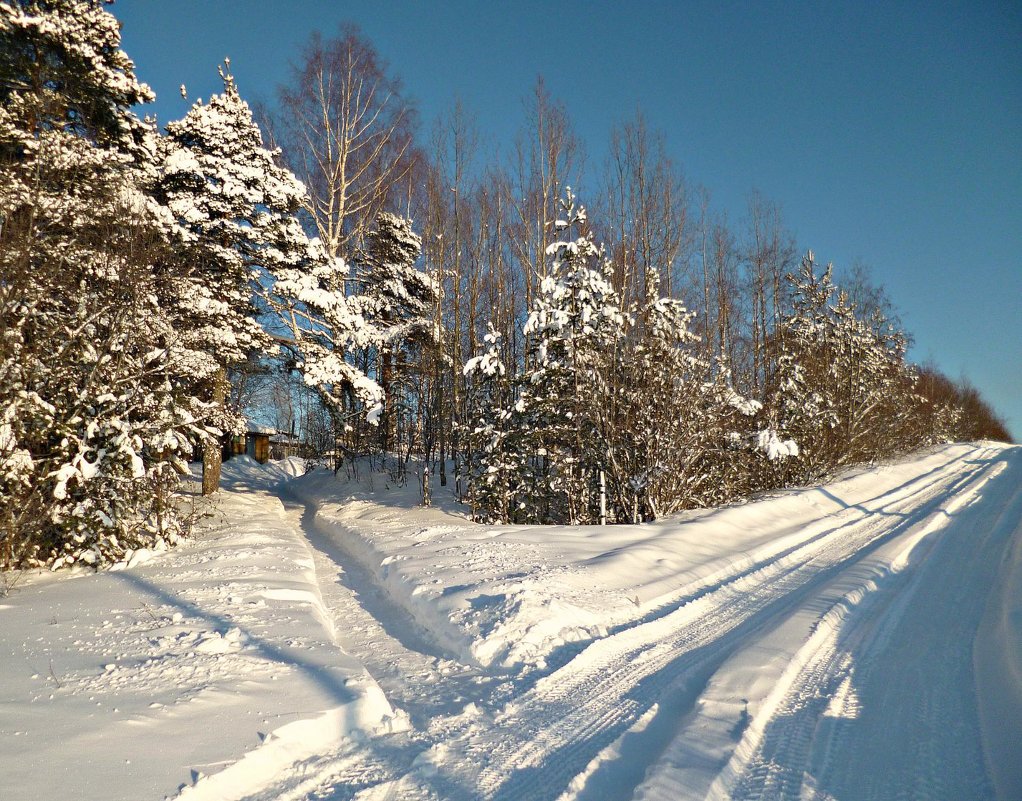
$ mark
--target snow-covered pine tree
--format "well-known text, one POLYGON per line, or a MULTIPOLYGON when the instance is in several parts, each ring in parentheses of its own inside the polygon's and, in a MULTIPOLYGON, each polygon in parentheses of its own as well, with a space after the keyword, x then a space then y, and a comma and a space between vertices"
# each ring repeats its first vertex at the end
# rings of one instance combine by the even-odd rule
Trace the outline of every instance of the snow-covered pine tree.
POLYGON ((304 188, 291 173, 275 164, 275 154, 263 146, 261 133, 226 64, 220 71, 224 84, 224 93, 213 95, 206 104, 198 99, 183 119, 167 124, 167 136, 160 141, 161 171, 155 194, 175 218, 173 229, 178 247, 167 280, 167 297, 181 335, 178 344, 182 360, 188 364, 187 382, 195 416, 205 420, 215 433, 204 440, 203 494, 215 491, 219 482, 221 442, 215 432, 229 432, 245 424, 240 414, 226 403, 229 371, 268 348, 271 340, 257 319, 256 291, 278 276, 286 280, 301 279, 314 265, 323 270, 329 261, 316 240, 309 240, 296 216, 304 198, 304 188))
POLYGON ((133 64, 119 48, 119 24, 99 3, 82 0, 0 2, 0 260, 0 405, 4 410, 0 430, 0 566, 115 560, 129 548, 164 544, 177 538, 177 521, 166 497, 175 479, 166 462, 187 445, 191 419, 175 402, 169 376, 178 370, 169 355, 170 322, 157 300, 153 264, 164 257, 158 207, 141 191, 152 173, 154 131, 131 113, 130 106, 153 99, 149 88, 135 80, 133 64))
POLYGON ((598 519, 598 473, 606 468, 610 444, 608 437, 614 414, 612 389, 627 317, 608 278, 609 270, 589 233, 585 210, 577 206, 570 190, 562 204, 564 218, 554 225, 561 237, 573 228, 578 234, 574 240, 561 239, 548 247, 551 268, 539 287, 524 328, 527 349, 525 370, 517 382, 518 397, 511 414, 506 442, 508 458, 516 461, 518 474, 517 495, 512 500, 511 514, 514 520, 582 523, 598 519))
POLYGON ((835 342, 833 335, 833 319, 828 305, 837 291, 832 279, 832 269, 829 265, 822 275, 817 274, 814 254, 810 250, 802 259, 798 274, 786 276, 792 288, 792 308, 781 320, 775 341, 779 349, 770 392, 769 409, 775 428, 788 433, 799 445, 800 478, 816 478, 833 465, 836 446, 834 432, 840 423, 835 394, 829 390, 833 383, 829 375, 835 342))
POLYGON ((424 416, 428 413, 428 404, 423 403, 425 380, 429 370, 425 354, 440 344, 440 334, 435 320, 439 289, 434 277, 415 267, 421 253, 421 239, 412 229, 411 220, 386 212, 380 212, 367 238, 367 250, 359 260, 358 295, 349 298, 349 304, 373 328, 375 343, 364 355, 368 367, 373 368, 384 394, 384 406, 379 428, 381 449, 386 453, 396 447, 401 433, 406 441, 411 440, 409 426, 416 419, 425 424, 424 416))
POLYGON ((911 449, 915 444, 906 425, 906 417, 913 405, 914 375, 905 362, 906 341, 904 335, 888 323, 878 311, 871 321, 859 318, 844 291, 838 291, 836 303, 831 309, 836 321, 835 328, 838 347, 831 375, 842 377, 843 387, 836 387, 839 396, 841 450, 840 463, 866 462, 911 449))
POLYGON ((782 485, 789 469, 788 458, 798 454, 798 445, 793 439, 783 438, 775 427, 770 426, 759 401, 739 394, 730 381, 730 371, 718 368, 704 387, 704 395, 713 411, 708 417, 704 433, 706 445, 698 472, 698 490, 693 486, 694 499, 699 506, 712 506, 726 503, 760 489, 782 485))
POLYGON ((515 493, 513 488, 516 481, 514 461, 509 461, 505 441, 508 430, 511 387, 506 368, 501 358, 499 332, 490 324, 483 341, 486 347, 484 352, 465 363, 463 370, 467 388, 466 404, 468 421, 464 435, 467 457, 468 500, 476 521, 488 523, 501 523, 509 520, 509 505, 515 493))

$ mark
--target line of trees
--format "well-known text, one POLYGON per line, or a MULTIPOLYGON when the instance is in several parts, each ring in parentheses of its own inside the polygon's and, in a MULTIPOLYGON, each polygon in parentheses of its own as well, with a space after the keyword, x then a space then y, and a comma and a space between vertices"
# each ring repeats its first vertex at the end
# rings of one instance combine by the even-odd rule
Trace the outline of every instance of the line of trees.
POLYGON ((420 137, 413 104, 368 41, 348 25, 334 38, 313 37, 264 122, 288 167, 321 198, 304 209, 312 226, 358 267, 372 228, 370 210, 388 209, 415 220, 422 247, 417 265, 436 285, 435 305, 417 312, 437 333, 406 358, 362 366, 386 386, 390 425, 378 431, 358 420, 341 435, 337 454, 388 453, 399 473, 411 455, 471 504, 480 519, 538 522, 648 519, 688 506, 720 502, 758 489, 816 479, 848 463, 872 460, 930 443, 966 438, 1009 439, 1003 423, 968 385, 905 363, 908 340, 892 303, 864 265, 856 263, 840 278, 799 251, 777 205, 753 192, 740 227, 712 210, 705 190, 693 191, 641 114, 613 129, 606 163, 587 170, 585 149, 565 109, 539 79, 524 104, 523 125, 509 152, 488 157, 483 135, 458 101, 420 137), (569 188, 586 185, 592 214, 586 215, 569 188))
POLYGON ((809 253, 800 259, 777 206, 754 193, 741 228, 710 208, 707 192, 693 192, 641 115, 613 130, 606 164, 585 171, 585 152, 566 111, 539 81, 526 103, 522 131, 508 154, 486 160, 470 114, 457 103, 421 138, 416 109, 370 43, 350 25, 331 38, 312 37, 273 107, 251 112, 225 62, 222 91, 161 129, 132 110, 154 98, 119 47, 119 25, 98 0, 0 0, 0 501, 0 566, 110 561, 135 548, 172 545, 188 524, 175 500, 180 474, 197 446, 204 456, 204 493, 217 488, 221 440, 254 417, 269 418, 335 463, 373 453, 401 477, 415 464, 426 504, 433 474, 452 487, 482 521, 577 522, 644 520, 778 486, 813 480, 843 466, 954 439, 1010 439, 1004 426, 972 386, 905 362, 907 339, 882 288, 860 266, 839 281, 809 253), (571 193, 586 182, 591 215, 571 193))

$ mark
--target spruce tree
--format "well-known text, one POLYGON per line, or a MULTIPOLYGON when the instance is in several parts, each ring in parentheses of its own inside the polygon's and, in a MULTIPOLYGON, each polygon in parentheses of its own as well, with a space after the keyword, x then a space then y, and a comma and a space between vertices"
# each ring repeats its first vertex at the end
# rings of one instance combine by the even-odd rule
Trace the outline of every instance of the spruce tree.
POLYGON ((159 211, 144 191, 152 177, 155 131, 131 113, 130 106, 153 99, 150 89, 136 80, 132 63, 120 49, 118 22, 95 1, 0 3, 0 365, 0 405, 5 409, 0 430, 0 565, 109 561, 131 548, 173 542, 179 529, 167 496, 175 480, 167 461, 187 448, 193 420, 177 403, 171 376, 180 371, 169 348, 174 336, 167 313, 157 299, 158 279, 152 266, 162 259, 165 246, 159 211))
POLYGON ((348 301, 371 328, 375 342, 366 355, 366 363, 375 363, 375 371, 384 396, 384 407, 380 422, 381 447, 385 453, 396 445, 399 425, 408 423, 414 416, 414 403, 421 404, 428 367, 426 353, 439 345, 440 333, 436 328, 435 317, 439 288, 434 278, 416 267, 421 253, 421 239, 413 230, 411 220, 386 212, 380 212, 368 237, 368 248, 360 259, 357 295, 348 301))
POLYGON ((645 278, 646 297, 634 317, 636 324, 630 328, 618 391, 618 413, 614 429, 610 488, 618 520, 654 519, 677 510, 692 500, 693 469, 705 447, 713 410, 706 405, 704 380, 709 368, 696 352, 698 338, 689 328, 694 315, 679 300, 660 296, 658 273, 651 269, 645 278))
POLYGON ((471 358, 464 366, 462 371, 467 383, 467 423, 464 433, 467 455, 468 499, 476 520, 489 523, 505 522, 509 519, 511 498, 516 495, 515 487, 517 480, 514 460, 510 460, 506 444, 510 415, 510 380, 500 354, 500 335, 491 323, 483 341, 486 349, 481 355, 471 358))
POLYGON ((550 271, 542 281, 524 328, 527 350, 525 371, 517 383, 518 398, 511 412, 510 431, 507 441, 520 472, 519 497, 512 502, 513 518, 547 522, 584 522, 596 520, 599 472, 607 466, 609 428, 601 418, 612 415, 612 383, 627 320, 609 280, 609 267, 589 234, 585 209, 577 207, 570 190, 562 204, 565 217, 555 225, 561 236, 573 229, 579 233, 574 240, 558 240, 549 246, 550 271))
POLYGON ((265 148, 248 104, 241 98, 227 62, 220 72, 225 91, 195 103, 183 119, 167 124, 167 136, 160 141, 160 176, 155 193, 172 216, 176 250, 168 276, 166 297, 181 335, 177 344, 181 360, 188 364, 187 389, 195 416, 206 421, 212 429, 203 446, 203 494, 215 491, 219 485, 221 435, 241 430, 245 423, 241 414, 227 404, 229 372, 269 349, 272 341, 257 319, 256 297, 278 276, 286 280, 308 272, 311 264, 323 264, 327 259, 316 241, 308 239, 296 215, 304 198, 304 187, 285 169, 275 164, 275 153, 265 148))

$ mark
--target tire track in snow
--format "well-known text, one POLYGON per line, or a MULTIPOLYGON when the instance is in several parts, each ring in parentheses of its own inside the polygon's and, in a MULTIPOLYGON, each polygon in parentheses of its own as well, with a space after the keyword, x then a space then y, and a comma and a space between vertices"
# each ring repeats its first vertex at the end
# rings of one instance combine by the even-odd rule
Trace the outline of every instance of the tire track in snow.
MULTIPOLYGON (((1022 461, 1017 450, 1008 457, 1007 469, 983 491, 983 504, 967 506, 957 513, 926 561, 920 565, 911 598, 896 608, 882 641, 867 640, 854 655, 860 663, 856 684, 862 703, 861 717, 844 722, 842 758, 826 760, 816 783, 837 797, 888 798, 898 795, 926 799, 961 798, 982 799, 994 797, 994 789, 986 771, 978 711, 973 645, 1004 555, 1022 528, 1022 461), (920 756, 918 766, 897 758, 899 743, 912 743, 920 756), (892 703, 894 698, 915 696, 919 701, 917 706, 892 703)), ((826 736, 820 738, 821 754, 835 753, 826 736)))
MULTIPOLYGON (((761 567, 786 555, 810 543, 816 538, 827 536, 833 529, 832 521, 840 518, 842 512, 838 511, 804 523, 796 524, 776 531, 770 542, 762 546, 743 559, 733 560, 718 571, 680 590, 672 600, 666 602, 640 618, 610 629, 610 635, 656 619, 695 600, 725 583, 753 573, 761 567)), ((884 509, 887 505, 919 495, 930 487, 946 479, 943 473, 952 463, 962 461, 962 457, 957 457, 875 497, 868 502, 876 508, 871 513, 884 509)), ((821 487, 816 490, 826 496, 833 497, 828 489, 821 487)), ((845 512, 854 512, 854 507, 846 507, 845 512)), ((866 512, 866 508, 859 508, 859 512, 866 512)))
POLYGON ((489 727, 474 729, 447 743, 448 756, 440 761, 434 777, 410 776, 398 784, 404 794, 430 787, 443 798, 555 799, 600 751, 622 735, 660 698, 673 693, 693 694, 743 637, 775 621, 807 594, 865 553, 901 535, 940 510, 941 503, 987 471, 989 465, 960 457, 949 472, 945 469, 915 479, 871 501, 868 508, 854 508, 823 518, 828 528, 811 532, 803 542, 716 584, 681 607, 595 642, 564 666, 544 678, 495 717, 489 727))
POLYGON ((1000 561, 1000 555, 1022 516, 1022 497, 1017 462, 1002 479, 1006 464, 991 469, 945 504, 903 550, 911 551, 922 537, 941 529, 939 538, 928 544, 926 558, 907 576, 896 575, 908 559, 895 559, 894 572, 881 576, 879 589, 870 582, 845 596, 831 611, 829 625, 818 630, 800 650, 736 750, 734 757, 706 797, 716 799, 862 798, 866 801, 905 797, 927 799, 992 797, 992 787, 984 772, 970 675, 973 636, 986 599, 969 591, 985 586, 1000 561), (938 753, 934 746, 951 738, 956 746, 938 753), (981 495, 986 503, 973 512, 968 509, 981 495), (917 705, 904 705, 904 699, 916 696, 917 705))
POLYGON ((414 727, 409 731, 375 737, 367 742, 346 745, 333 754, 325 754, 295 765, 273 786, 245 801, 261 801, 311 798, 366 801, 402 799, 436 801, 428 790, 416 795, 394 794, 394 784, 413 769, 435 741, 463 732, 476 716, 465 708, 471 699, 507 678, 500 675, 486 675, 473 666, 461 664, 393 599, 368 568, 343 546, 344 529, 319 522, 315 505, 288 494, 282 500, 295 528, 303 533, 312 553, 321 596, 339 647, 360 661, 400 716, 407 715, 414 727))

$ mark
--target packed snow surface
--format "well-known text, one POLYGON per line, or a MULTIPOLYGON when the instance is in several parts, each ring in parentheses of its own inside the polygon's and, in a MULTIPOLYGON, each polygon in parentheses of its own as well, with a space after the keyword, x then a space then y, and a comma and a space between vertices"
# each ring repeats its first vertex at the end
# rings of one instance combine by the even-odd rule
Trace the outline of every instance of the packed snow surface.
POLYGON ((171 552, 134 554, 114 570, 0 576, 0 718, 0 798, 64 799, 565 799, 1019 799, 1022 791, 1022 449, 978 442, 935 449, 898 463, 857 470, 823 486, 787 491, 722 509, 692 512, 653 524, 581 528, 473 525, 448 488, 435 487, 436 508, 420 508, 413 487, 386 473, 317 470, 305 476, 295 461, 261 466, 243 457, 225 465, 225 489, 212 504, 196 500, 200 531, 191 543, 171 552))

